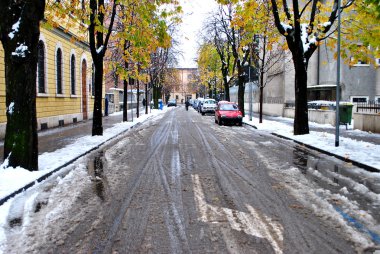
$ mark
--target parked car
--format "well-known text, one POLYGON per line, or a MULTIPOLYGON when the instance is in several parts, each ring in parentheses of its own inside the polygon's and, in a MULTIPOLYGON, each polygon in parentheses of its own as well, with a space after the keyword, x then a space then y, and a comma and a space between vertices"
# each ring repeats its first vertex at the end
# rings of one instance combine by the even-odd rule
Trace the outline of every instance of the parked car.
POLYGON ((239 109, 237 104, 232 102, 224 101, 220 101, 217 105, 217 107, 215 111, 215 123, 217 123, 220 125, 229 123, 233 124, 237 124, 242 127, 242 117, 243 119, 242 113, 239 109))
POLYGON ((175 108, 177 105, 177 103, 175 99, 170 99, 167 104, 168 107, 174 106, 175 108))
POLYGON ((204 115, 207 113, 215 113, 215 111, 217 104, 216 106, 216 101, 213 99, 205 99, 203 102, 203 103, 200 108, 200 112, 203 116, 204 115))
POLYGON ((204 98, 198 98, 198 102, 196 108, 196 109, 199 113, 204 100, 204 98))

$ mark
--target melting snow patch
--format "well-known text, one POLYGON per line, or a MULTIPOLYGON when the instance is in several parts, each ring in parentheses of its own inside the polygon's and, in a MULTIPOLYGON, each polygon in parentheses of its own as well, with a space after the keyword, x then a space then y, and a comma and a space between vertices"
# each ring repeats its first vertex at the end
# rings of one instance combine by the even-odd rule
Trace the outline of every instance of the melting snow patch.
POLYGON ((28 51, 28 47, 23 44, 19 45, 15 50, 15 52, 12 52, 13 57, 14 56, 23 57, 27 56, 25 55, 28 51))
POLYGON ((11 102, 8 108, 8 112, 11 116, 13 114, 14 110, 14 102, 11 102))
POLYGON ((18 32, 20 23, 20 21, 21 17, 12 27, 12 30, 8 35, 10 39, 13 39, 16 32, 18 32))
POLYGON ((346 187, 344 187, 340 189, 340 193, 341 192, 344 194, 349 194, 349 192, 346 187))
POLYGON ((359 209, 357 205, 346 197, 339 194, 332 194, 329 190, 319 189, 315 189, 316 186, 309 186, 314 184, 308 181, 300 172, 300 171, 294 168, 290 168, 289 170, 277 171, 272 171, 270 175, 287 183, 286 186, 289 191, 302 205, 311 209, 315 215, 341 228, 342 233, 348 236, 354 242, 357 247, 363 248, 372 245, 372 239, 370 235, 366 234, 367 231, 372 232, 376 230, 372 226, 376 224, 371 215, 366 212, 359 209), (337 209, 338 208, 345 212, 350 214, 350 217, 359 218, 363 227, 370 230, 363 231, 351 226, 337 209))

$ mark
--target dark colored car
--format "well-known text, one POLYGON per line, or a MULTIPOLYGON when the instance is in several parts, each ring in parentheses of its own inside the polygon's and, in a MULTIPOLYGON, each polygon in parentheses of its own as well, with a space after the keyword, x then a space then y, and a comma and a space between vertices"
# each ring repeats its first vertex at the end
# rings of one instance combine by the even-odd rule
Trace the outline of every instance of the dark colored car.
POLYGON ((216 110, 215 111, 215 123, 218 123, 219 125, 231 123, 229 124, 237 124, 242 127, 242 117, 243 119, 242 113, 239 109, 237 104, 232 102, 224 101, 220 101, 217 106, 216 110))
POLYGON ((168 101, 167 106, 169 107, 173 106, 176 107, 177 105, 177 103, 175 99, 172 99, 168 101))

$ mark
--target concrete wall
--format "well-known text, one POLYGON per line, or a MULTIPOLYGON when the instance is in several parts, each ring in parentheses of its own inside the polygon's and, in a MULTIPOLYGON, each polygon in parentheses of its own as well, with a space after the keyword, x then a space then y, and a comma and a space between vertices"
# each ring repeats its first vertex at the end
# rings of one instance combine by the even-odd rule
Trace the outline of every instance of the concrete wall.
MULTIPOLYGON (((283 116, 284 104, 277 104, 263 103, 263 113, 264 115, 277 116, 283 116)), ((256 113, 260 112, 259 111, 259 103, 254 103, 253 107, 253 111, 256 113)), ((245 107, 248 109, 249 108, 249 104, 247 103, 245 107)))
MULTIPOLYGON (((335 111, 329 110, 314 110, 312 109, 308 111, 308 118, 310 122, 313 122, 323 124, 330 124, 334 126, 335 126, 335 111)), ((284 117, 290 118, 294 118, 294 112, 295 112, 294 108, 285 108, 284 111, 284 117)))
POLYGON ((354 129, 359 129, 365 131, 370 131, 376 133, 380 133, 380 115, 378 114, 372 114, 358 113, 354 113, 354 129))
POLYGON ((284 82, 284 102, 294 102, 295 100, 295 72, 293 62, 291 59, 291 58, 290 54, 287 59, 286 58, 287 64, 285 65, 284 82))
POLYGON ((336 112, 332 110, 309 110, 308 113, 308 117, 309 121, 318 123, 323 124, 329 124, 335 126, 336 112))

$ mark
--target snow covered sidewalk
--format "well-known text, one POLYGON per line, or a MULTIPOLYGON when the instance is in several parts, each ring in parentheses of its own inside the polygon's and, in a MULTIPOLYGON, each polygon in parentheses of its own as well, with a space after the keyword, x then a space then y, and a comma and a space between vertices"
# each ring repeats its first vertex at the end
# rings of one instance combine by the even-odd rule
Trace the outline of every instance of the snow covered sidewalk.
MULTIPOLYGON (((253 118, 251 122, 247 116, 243 121, 247 124, 257 127, 257 129, 269 132, 295 141, 317 149, 346 160, 349 161, 366 166, 371 169, 378 172, 380 171, 380 145, 373 143, 362 141, 360 137, 366 136, 368 138, 375 136, 380 137, 380 134, 375 134, 356 130, 354 131, 357 135, 359 139, 354 139, 342 137, 339 137, 339 147, 335 147, 335 135, 324 131, 310 131, 310 134, 304 135, 293 135, 293 127, 288 124, 282 122, 264 119, 260 125, 258 118, 253 118)), ((326 125, 323 125, 312 123, 313 127, 320 128, 321 130, 326 128, 326 125)), ((286 121, 285 118, 278 118, 286 121)), ((333 128, 335 127, 329 126, 333 128)))
POLYGON ((53 152, 48 152, 44 153, 39 156, 39 171, 29 171, 19 167, 16 168, 8 167, 8 163, 6 159, 1 166, 0 164, 0 205, 2 205, 13 192, 14 195, 17 191, 21 192, 24 187, 28 188, 39 182, 51 174, 73 162, 84 155, 96 149, 106 142, 116 137, 130 129, 134 126, 146 120, 150 117, 165 113, 169 109, 164 106, 164 110, 152 110, 151 114, 143 115, 138 118, 134 118, 134 122, 123 122, 115 124, 113 127, 104 130, 103 136, 91 136, 90 134, 77 139, 71 144, 53 152))

